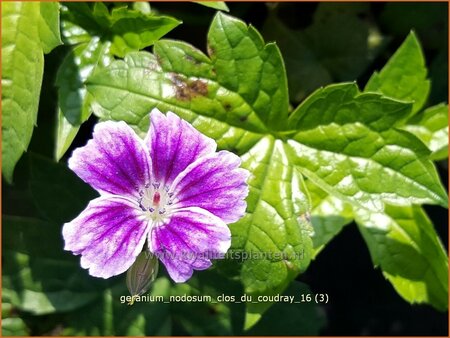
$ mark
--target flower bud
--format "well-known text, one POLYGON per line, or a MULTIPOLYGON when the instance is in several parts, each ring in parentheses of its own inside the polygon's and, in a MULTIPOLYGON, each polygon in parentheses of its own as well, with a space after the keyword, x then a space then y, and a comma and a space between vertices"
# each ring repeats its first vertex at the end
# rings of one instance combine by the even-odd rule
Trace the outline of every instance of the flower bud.
POLYGON ((128 269, 127 273, 126 282, 128 289, 130 293, 133 297, 133 299, 130 305, 134 302, 134 297, 142 295, 149 290, 151 284, 155 279, 157 275, 158 271, 158 258, 147 250, 145 250, 139 254, 132 266, 128 269))

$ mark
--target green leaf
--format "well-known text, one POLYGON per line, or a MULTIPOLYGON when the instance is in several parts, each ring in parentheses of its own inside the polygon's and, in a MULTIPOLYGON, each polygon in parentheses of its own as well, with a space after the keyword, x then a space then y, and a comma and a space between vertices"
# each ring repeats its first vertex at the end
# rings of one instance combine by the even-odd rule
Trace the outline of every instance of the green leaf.
POLYGON ((55 152, 54 156, 57 161, 59 161, 69 148, 76 136, 80 128, 80 125, 74 125, 69 122, 60 109, 58 109, 57 119, 56 134, 56 141, 55 152))
POLYGON ((67 54, 58 70, 56 81, 56 85, 58 88, 58 104, 59 106, 55 157, 58 161, 65 153, 75 137, 82 123, 86 121, 91 115, 90 106, 90 95, 87 94, 84 82, 90 74, 94 73, 96 69, 107 66, 113 59, 109 54, 110 42, 101 42, 98 37, 93 37, 89 42, 80 44, 67 54))
POLYGON ((59 3, 55 2, 50 2, 46 3, 40 3, 39 9, 40 9, 39 21, 38 26, 41 45, 45 54, 47 54, 53 50, 56 47, 62 44, 60 33, 60 22, 59 3))
POLYGON ((181 22, 171 17, 148 14, 141 11, 124 7, 117 7, 112 9, 111 14, 104 3, 96 2, 93 9, 87 4, 83 3, 64 3, 68 9, 65 13, 64 19, 81 28, 78 35, 71 25, 69 25, 70 30, 67 37, 73 43, 80 40, 76 37, 80 35, 84 36, 86 31, 91 36, 95 36, 100 37, 102 41, 111 41, 111 53, 122 58, 127 52, 132 51, 140 50, 153 44, 159 39, 180 24, 181 22))
MULTIPOLYGON (((315 336, 319 335, 320 331, 325 325, 325 318, 318 306, 315 302, 289 304, 291 303, 280 302, 272 306, 267 312, 263 319, 245 334, 253 336, 315 336)), ((313 294, 306 284, 294 281, 283 294, 285 296, 293 296, 295 301, 299 302, 302 295, 313 294)))
POLYGON ((63 40, 65 44, 74 45, 80 43, 90 42, 92 36, 96 36, 100 29, 93 16, 90 8, 87 3, 61 3, 61 31, 63 40))
POLYGON ((339 84, 320 89, 301 104, 290 116, 291 129, 299 129, 288 142, 289 158, 298 168, 300 172, 326 192, 354 205, 376 211, 381 211, 385 202, 400 205, 408 205, 412 203, 423 203, 438 204, 447 208, 447 196, 433 164, 429 159, 429 151, 424 144, 410 133, 393 128, 402 123, 409 113, 410 105, 372 93, 360 94, 355 84, 339 84))
POLYGON ((422 209, 418 206, 398 207, 386 205, 384 213, 376 213, 360 209, 355 210, 355 217, 361 232, 369 248, 372 259, 375 265, 381 268, 385 277, 391 282, 398 293, 406 300, 411 303, 425 303, 433 305, 437 309, 444 311, 448 308, 448 256, 439 239, 430 220, 422 209))
POLYGON ((430 89, 430 82, 427 78, 427 70, 423 53, 418 40, 412 31, 403 43, 379 73, 375 72, 369 80, 365 88, 365 92, 378 92, 390 97, 401 100, 413 102, 412 115, 420 110, 427 100, 430 89))
POLYGON ((7 336, 29 336, 29 331, 25 323, 21 318, 17 317, 8 317, 2 319, 2 336, 6 337, 7 336))
POLYGON ((108 55, 110 44, 101 42, 99 38, 94 37, 87 43, 80 44, 67 54, 58 70, 56 81, 58 89, 59 106, 62 112, 69 122, 75 125, 78 125, 85 121, 90 115, 88 102, 85 102, 86 90, 83 84, 91 73, 95 72, 96 67, 103 67, 108 65, 114 59, 108 55))
POLYGON ((319 89, 300 104, 292 113, 289 117, 290 130, 308 131, 316 128, 323 127, 327 127, 334 124, 341 126, 358 123, 376 131, 383 132, 401 124, 407 117, 411 109, 411 105, 384 97, 378 94, 366 93, 361 94, 355 83, 343 83, 339 84, 335 84, 319 89))
POLYGON ((91 302, 97 297, 97 290, 101 289, 102 285, 101 281, 88 276, 86 271, 79 268, 79 259, 68 253, 62 253, 63 245, 60 225, 36 219, 13 216, 3 216, 2 237, 9 239, 3 242, 3 253, 4 261, 2 278, 3 294, 10 299, 12 305, 24 311, 28 311, 37 315, 68 311, 78 308, 91 302))
POLYGON ((16 316, 18 315, 14 313, 14 309, 15 310, 9 302, 5 302, 4 299, 6 297, 2 296, 2 336, 29 336, 29 330, 26 325, 22 318, 16 316))
MULTIPOLYGON (((248 182, 250 189, 246 213, 242 219, 230 226, 233 237, 231 251, 253 253, 259 256, 254 259, 244 260, 240 274, 247 294, 252 296, 277 294, 282 292, 294 278, 308 266, 311 258, 312 244, 311 238, 312 228, 307 218, 301 216, 308 212, 308 203, 304 194, 301 189, 301 177, 288 162, 284 143, 267 136, 242 157, 242 166, 253 173, 248 182)), ((248 303, 245 328, 249 328, 260 318, 262 314, 271 304, 267 303, 248 303)))
POLYGON ((448 115, 449 113, 447 104, 440 104, 429 108, 412 117, 402 128, 417 136, 432 152, 431 157, 434 160, 441 160, 448 157, 448 115))
POLYGON ((60 44, 59 32, 58 3, 7 2, 1 4, 2 8, 2 137, 2 170, 5 178, 10 184, 12 181, 14 168, 17 162, 29 144, 37 118, 38 104, 43 72, 43 52, 48 53, 56 46, 60 44))
POLYGON ((328 243, 333 238, 341 231, 343 227, 347 225, 353 221, 352 206, 346 203, 332 195, 329 194, 308 180, 305 182, 311 201, 311 213, 310 217, 314 233, 312 237, 314 250, 314 259, 318 254, 328 243))
POLYGON ((195 3, 208 7, 218 10, 229 12, 228 6, 227 6, 225 2, 221 1, 192 1, 195 3))
POLYGON ((171 17, 159 16, 150 16, 137 11, 133 11, 123 8, 117 8, 112 11, 110 18, 110 29, 112 36, 112 40, 111 52, 119 57, 123 57, 127 52, 142 49, 153 44, 159 39, 180 24, 181 22, 171 17))
POLYGON ((287 81, 283 61, 279 50, 274 43, 265 44, 258 31, 251 26, 247 26, 241 21, 226 15, 219 13, 215 16, 208 33, 208 51, 217 76, 217 81, 224 87, 239 94, 247 103, 253 106, 259 119, 273 130, 279 130, 287 117, 288 105, 287 81))

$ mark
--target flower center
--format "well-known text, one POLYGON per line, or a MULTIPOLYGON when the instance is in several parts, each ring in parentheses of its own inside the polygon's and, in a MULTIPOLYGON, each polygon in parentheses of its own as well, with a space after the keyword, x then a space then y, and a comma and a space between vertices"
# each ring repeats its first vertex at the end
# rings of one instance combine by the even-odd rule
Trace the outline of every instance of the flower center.
POLYGON ((172 199, 173 193, 169 192, 169 187, 165 186, 163 187, 158 183, 154 183, 152 184, 146 184, 144 189, 139 192, 140 197, 138 201, 139 205, 142 210, 146 212, 147 217, 155 221, 160 221, 169 216, 172 203, 172 199))

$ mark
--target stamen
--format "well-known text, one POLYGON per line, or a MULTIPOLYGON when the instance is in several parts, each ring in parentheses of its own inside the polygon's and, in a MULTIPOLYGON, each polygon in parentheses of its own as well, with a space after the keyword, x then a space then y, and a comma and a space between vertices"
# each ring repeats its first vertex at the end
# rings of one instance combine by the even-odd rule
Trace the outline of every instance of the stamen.
POLYGON ((139 207, 146 213, 148 218, 158 221, 170 216, 171 211, 171 207, 168 207, 173 204, 173 200, 170 198, 175 194, 169 193, 170 187, 168 186, 163 186, 159 183, 154 183, 150 182, 145 185, 145 188, 139 191, 139 196, 137 200, 139 207))

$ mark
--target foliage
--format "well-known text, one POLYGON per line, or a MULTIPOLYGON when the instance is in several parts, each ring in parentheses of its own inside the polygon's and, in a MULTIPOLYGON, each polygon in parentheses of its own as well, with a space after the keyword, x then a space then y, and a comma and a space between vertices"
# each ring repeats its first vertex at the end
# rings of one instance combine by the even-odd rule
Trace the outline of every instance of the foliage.
MULTIPOLYGON (((314 287, 297 281, 337 234, 355 221, 376 266, 403 299, 410 303, 424 303, 444 312, 448 307, 448 255, 422 205, 431 204, 446 208, 449 201, 434 161, 448 158, 448 104, 429 100, 431 82, 422 47, 416 34, 412 31, 379 72, 374 70, 373 61, 389 44, 374 25, 359 14, 370 15, 370 8, 364 4, 341 6, 320 3, 309 26, 299 31, 283 22, 276 7, 271 9, 261 31, 235 17, 216 12, 208 29, 206 53, 181 40, 160 39, 182 22, 144 4, 79 3, 2 3, 3 100, 2 149, 4 178, 11 183, 16 162, 15 187, 6 187, 7 197, 30 206, 27 211, 6 206, 2 230, 4 262, 2 299, 4 315, 2 330, 4 335, 45 334, 51 332, 64 335, 159 335, 182 334, 203 335, 318 334, 326 324, 320 305, 313 302, 292 304, 261 302, 135 303, 132 307, 118 300, 127 294, 124 275, 106 281, 92 278, 79 265, 78 258, 64 252, 60 227, 79 213, 96 194, 67 168, 65 152, 91 137, 83 124, 100 120, 123 120, 144 137, 149 125, 149 113, 154 106, 164 112, 172 111, 215 140, 220 148, 236 152, 242 159, 242 166, 251 172, 247 211, 242 220, 230 225, 233 237, 230 258, 216 262, 211 270, 196 273, 188 283, 174 286, 162 271, 148 294, 152 296, 197 295, 248 297, 311 294, 314 287), (41 155, 27 154, 18 161, 30 141, 37 116, 45 56, 62 41, 65 54, 55 67, 57 94, 54 155, 59 164, 41 155), (37 325, 32 320, 46 316, 59 323, 57 327, 37 325), (363 90, 353 81, 369 69, 372 73, 363 90)), ((220 10, 230 10, 222 1, 201 4, 220 10)))
POLYGON ((57 3, 28 3, 10 2, 1 4, 2 8, 2 107, 3 114, 2 123, 2 171, 8 182, 12 182, 13 170, 22 153, 26 150, 31 139, 33 128, 36 123, 40 90, 42 80, 44 63, 44 53, 48 53, 61 43, 59 29, 59 11, 57 3))

